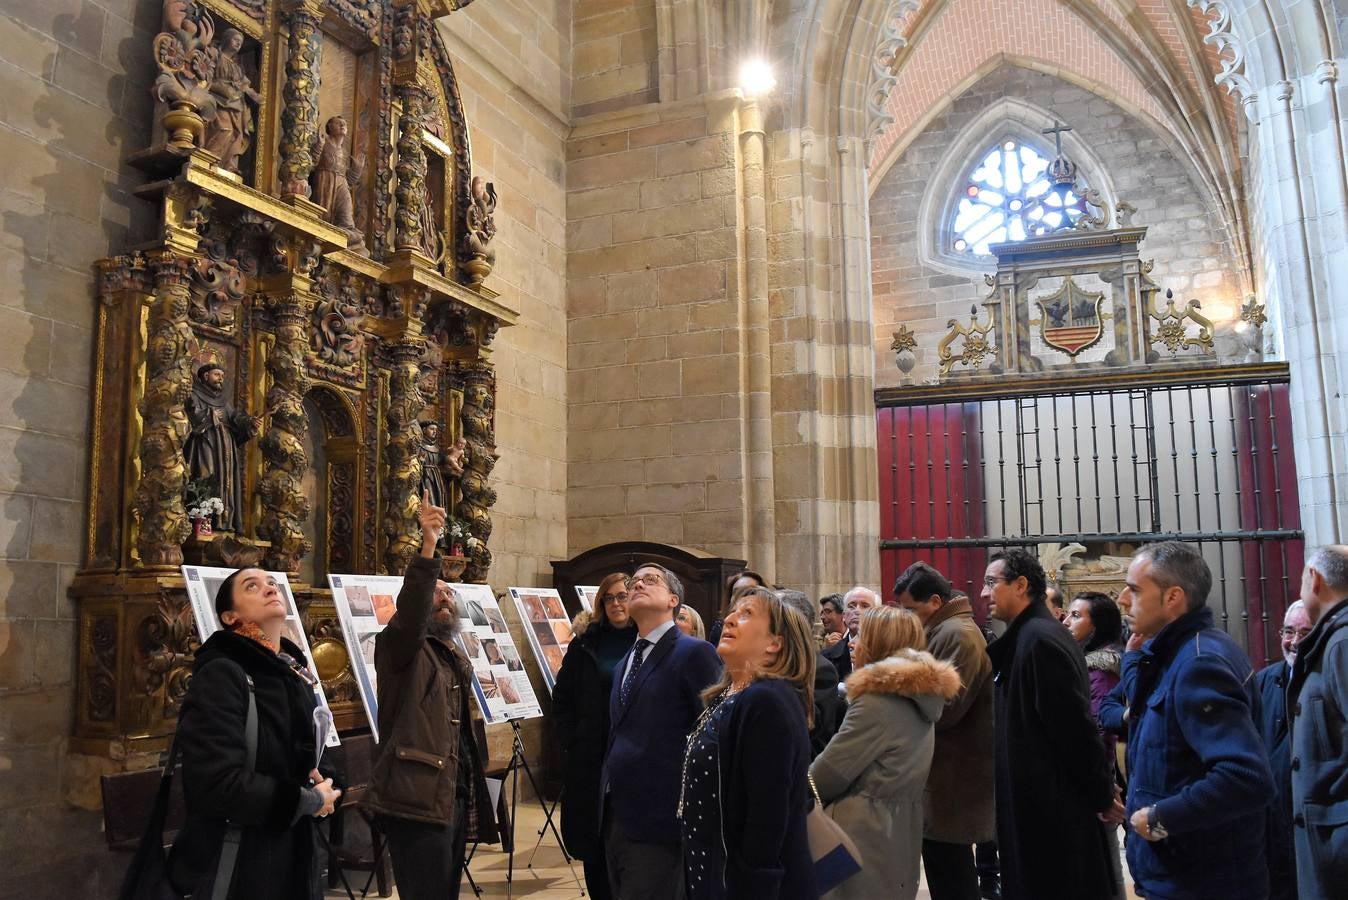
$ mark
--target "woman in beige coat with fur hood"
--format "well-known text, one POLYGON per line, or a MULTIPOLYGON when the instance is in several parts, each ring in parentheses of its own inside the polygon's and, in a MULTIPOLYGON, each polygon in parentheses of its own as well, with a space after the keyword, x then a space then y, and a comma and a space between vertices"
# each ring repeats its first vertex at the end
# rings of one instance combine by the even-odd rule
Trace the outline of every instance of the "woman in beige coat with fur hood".
POLYGON ((947 700, 958 693, 961 682, 954 667, 927 654, 922 624, 913 613, 895 607, 876 607, 864 613, 853 650, 854 673, 846 681, 849 706, 840 729, 809 770, 827 812, 856 843, 863 860, 863 870, 828 894, 828 898, 867 900, 880 897, 913 900, 918 889, 923 828, 923 797, 934 748, 934 727, 947 700))

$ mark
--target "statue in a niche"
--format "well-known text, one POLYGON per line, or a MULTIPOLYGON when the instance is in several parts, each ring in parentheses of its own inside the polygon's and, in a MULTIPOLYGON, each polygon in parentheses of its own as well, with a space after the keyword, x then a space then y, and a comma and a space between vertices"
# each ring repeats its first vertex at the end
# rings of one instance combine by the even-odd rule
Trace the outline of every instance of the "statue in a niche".
POLYGON ((224 508, 218 516, 218 528, 237 533, 242 532, 242 455, 239 448, 255 437, 260 427, 260 420, 232 407, 227 400, 224 392, 225 370, 213 361, 198 368, 191 395, 186 402, 185 407, 191 431, 183 445, 183 453, 189 469, 189 481, 209 481, 215 485, 224 508))
POLYGON ((365 253, 364 236, 356 226, 353 192, 361 180, 364 159, 348 152, 346 143, 348 127, 344 117, 334 116, 327 121, 311 178, 312 193, 311 200, 326 209, 325 219, 330 223, 347 234, 348 248, 358 253, 365 253))
POLYGON ((421 491, 423 495, 428 495, 432 505, 444 508, 448 497, 442 469, 448 458, 439 445, 440 425, 434 422, 423 422, 421 426, 422 440, 420 451, 422 466, 421 491))
POLYGON ((219 157, 219 166, 231 172, 238 173, 238 160, 248 151, 254 132, 254 120, 247 101, 257 104, 262 102, 261 95, 253 89, 250 81, 239 61, 238 55, 243 46, 244 36, 238 29, 230 28, 223 32, 215 63, 214 74, 210 84, 210 91, 215 100, 216 110, 214 118, 206 124, 205 149, 219 157))

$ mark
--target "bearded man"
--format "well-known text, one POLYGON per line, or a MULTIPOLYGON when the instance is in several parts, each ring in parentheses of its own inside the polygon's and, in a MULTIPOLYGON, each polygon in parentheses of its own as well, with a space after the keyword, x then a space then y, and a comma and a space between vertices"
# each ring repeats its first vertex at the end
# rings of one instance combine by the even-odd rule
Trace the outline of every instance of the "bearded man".
POLYGON ((219 364, 209 363, 198 367, 192 393, 184 406, 190 425, 190 434, 182 446, 191 481, 210 481, 224 508, 218 517, 217 527, 223 530, 238 533, 242 532, 242 459, 239 448, 255 436, 260 424, 259 420, 230 406, 224 393, 225 371, 219 364))

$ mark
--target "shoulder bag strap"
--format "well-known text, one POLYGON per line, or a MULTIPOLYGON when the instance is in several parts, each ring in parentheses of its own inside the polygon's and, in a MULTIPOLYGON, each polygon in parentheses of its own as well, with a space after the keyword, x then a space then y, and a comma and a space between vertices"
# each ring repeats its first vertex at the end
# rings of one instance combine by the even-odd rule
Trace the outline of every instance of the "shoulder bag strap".
MULTIPOLYGON (((242 831, 241 827, 231 825, 226 831, 218 864, 211 900, 226 900, 231 884, 239 853, 242 831)), ((246 756, 247 769, 250 773, 255 770, 258 734, 258 721, 253 678, 245 673, 248 691, 248 706, 245 726, 246 756)))

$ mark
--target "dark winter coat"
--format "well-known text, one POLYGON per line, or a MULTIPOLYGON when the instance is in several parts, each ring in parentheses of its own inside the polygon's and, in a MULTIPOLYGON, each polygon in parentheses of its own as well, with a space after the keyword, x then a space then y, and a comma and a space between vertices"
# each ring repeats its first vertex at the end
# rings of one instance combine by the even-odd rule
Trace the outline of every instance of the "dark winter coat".
POLYGON ((813 716, 814 722, 809 732, 812 759, 818 756, 836 733, 841 717, 842 698, 839 693, 839 679, 836 667, 820 652, 817 656, 816 676, 813 690, 814 704, 813 716))
MULTIPOLYGON (((1101 708, 1110 694, 1120 682, 1121 653, 1116 649, 1109 647, 1101 647, 1086 654, 1091 700, 1092 714, 1099 724, 1101 708)), ((1100 724, 1100 734, 1105 747, 1108 759, 1112 762, 1116 759, 1117 736, 1100 724)))
POLYGON ((1142 895, 1159 900, 1207 900, 1216 896, 1261 900, 1269 893, 1264 848, 1264 825, 1267 803, 1273 789, 1266 753, 1255 730, 1245 689, 1251 671, 1247 656, 1229 636, 1214 627, 1211 610, 1202 607, 1171 622, 1137 652, 1126 655, 1124 665, 1136 671, 1122 680, 1134 686, 1129 700, 1128 781, 1127 815, 1155 804, 1158 822, 1170 835, 1162 841, 1128 840, 1128 867, 1142 895))
MULTIPOLYGON (((563 659, 552 694, 552 711, 563 754, 563 792, 561 806, 561 830, 564 843, 572 856, 584 860, 603 852, 600 840, 600 774, 609 734, 609 701, 613 678, 601 671, 596 649, 602 630, 611 630, 607 624, 592 627, 571 642, 563 659)), ((629 649, 636 637, 636 628, 623 629, 629 649)))
POLYGON ((780 679, 762 679, 751 684, 739 696, 719 730, 720 804, 726 862, 724 898, 735 900, 812 900, 817 897, 805 819, 812 803, 807 777, 811 756, 805 712, 795 687, 780 679))
POLYGON ((1286 692, 1290 679, 1290 666, 1281 660, 1267 666, 1254 676, 1249 691, 1252 715, 1258 732, 1268 754, 1275 791, 1269 801, 1265 828, 1267 861, 1269 866, 1270 900, 1296 900, 1295 860, 1293 855, 1290 768, 1291 753, 1286 711, 1286 692))
MULTIPOLYGON (((251 900, 301 900, 315 893, 311 873, 313 842, 312 817, 297 817, 301 793, 315 764, 313 711, 316 701, 313 689, 278 656, 256 642, 230 631, 217 631, 196 652, 193 673, 179 719, 177 735, 187 819, 173 846, 169 866, 172 881, 185 892, 204 889, 212 883, 228 820, 242 827, 242 838, 229 896, 251 900), (253 679, 258 723, 257 753, 253 772, 246 771, 245 725, 249 695, 245 673, 253 679)), ((302 664, 305 659, 300 649, 282 637, 281 649, 302 664)))
POLYGON ((1091 710, 1087 671, 1081 649, 1043 603, 1033 602, 989 648, 995 687, 995 718, 996 816, 1004 900, 1105 900, 1116 893, 1104 827, 1096 815, 1108 809, 1113 801, 1113 779, 1091 710))
POLYGON ((453 823, 458 789, 461 747, 469 751, 475 807, 469 807, 469 818, 476 827, 474 839, 484 842, 494 841, 493 814, 476 742, 472 735, 471 666, 459 649, 427 634, 427 627, 441 560, 416 556, 410 564, 396 602, 396 613, 376 639, 375 656, 378 690, 379 750, 363 804, 371 813, 436 824, 453 823))
POLYGON ((925 815, 924 838, 935 841, 966 844, 990 840, 994 837, 993 681, 986 642, 974 619, 968 600, 954 600, 943 605, 925 624, 927 650, 936 658, 952 664, 962 680, 960 692, 948 702, 935 726, 935 750, 925 794, 925 815))
POLYGON ((1293 757, 1291 783, 1297 882, 1302 900, 1326 900, 1343 897, 1348 880, 1348 768, 1344 762, 1348 755, 1348 602, 1341 602, 1323 615, 1299 647, 1288 694, 1293 757))
POLYGON ((845 631, 842 637, 832 645, 824 648, 821 653, 835 667, 841 683, 852 673, 852 665, 850 653, 850 637, 845 631))
POLYGON ((677 627, 671 627, 648 652, 633 680, 625 703, 621 695, 621 683, 631 652, 618 664, 610 697, 610 735, 600 782, 600 798, 607 794, 609 802, 604 815, 613 814, 615 828, 620 828, 629 840, 644 843, 674 845, 682 840, 677 810, 686 740, 704 707, 700 694, 720 677, 722 663, 711 643, 684 635, 677 627))

